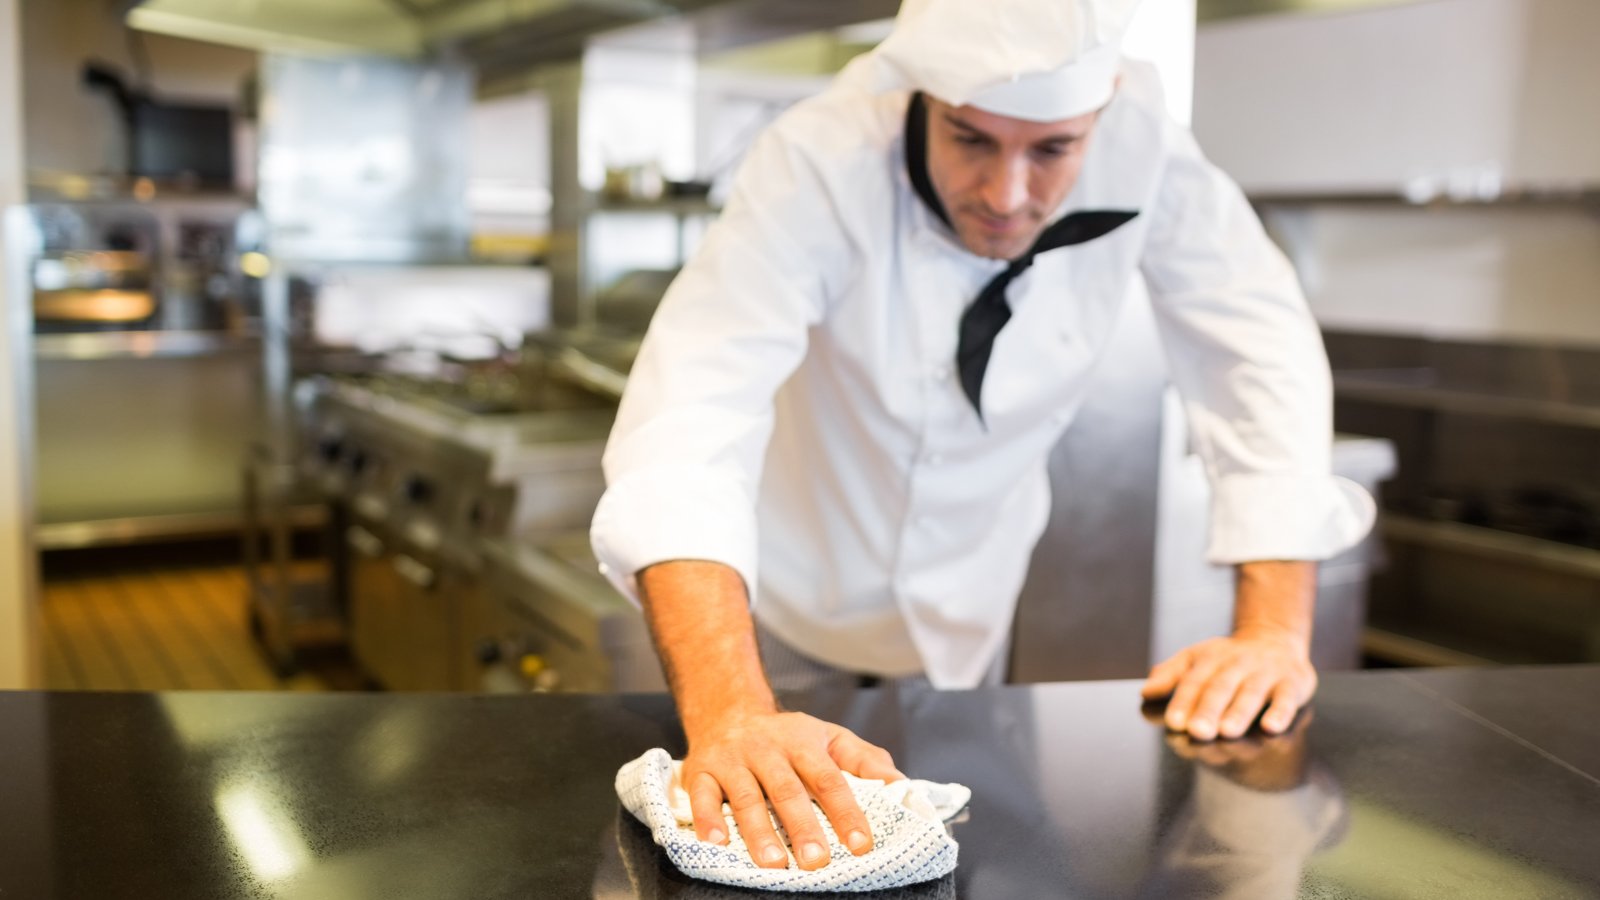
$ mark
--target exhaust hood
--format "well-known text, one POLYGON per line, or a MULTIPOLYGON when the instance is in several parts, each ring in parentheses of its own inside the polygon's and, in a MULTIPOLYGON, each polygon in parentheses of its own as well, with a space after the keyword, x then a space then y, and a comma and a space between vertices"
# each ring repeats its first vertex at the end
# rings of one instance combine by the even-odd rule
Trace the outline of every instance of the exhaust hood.
POLYGON ((617 29, 671 17, 689 23, 702 53, 892 16, 900 0, 133 0, 126 18, 132 28, 263 51, 327 54, 375 54, 414 59, 440 55, 474 64, 481 77, 507 74, 579 56, 589 38, 617 29))
POLYGON ((368 53, 411 58, 458 51, 471 58, 471 45, 481 43, 491 47, 520 45, 546 59, 577 53, 586 38, 606 30, 679 13, 707 2, 692 0, 138 0, 127 13, 127 24, 139 29, 263 51, 347 54, 368 53))
POLYGON ((384 0, 162 0, 144 0, 132 6, 125 17, 128 24, 137 29, 261 51, 280 51, 334 54, 365 53, 409 57, 421 56, 424 50, 424 27, 418 17, 408 13, 409 7, 384 0))

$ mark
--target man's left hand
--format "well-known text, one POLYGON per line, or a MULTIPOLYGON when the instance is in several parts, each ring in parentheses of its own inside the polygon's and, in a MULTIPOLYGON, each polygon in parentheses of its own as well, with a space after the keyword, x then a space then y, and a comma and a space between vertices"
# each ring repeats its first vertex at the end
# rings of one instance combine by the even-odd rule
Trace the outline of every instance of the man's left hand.
POLYGON ((1241 737, 1265 708, 1261 728, 1271 734, 1280 734, 1291 725, 1298 710, 1312 698, 1318 681, 1304 640, 1289 632, 1240 630, 1230 637, 1210 639, 1181 651, 1154 668, 1140 692, 1147 701, 1171 695, 1164 715, 1166 726, 1200 740, 1241 737))

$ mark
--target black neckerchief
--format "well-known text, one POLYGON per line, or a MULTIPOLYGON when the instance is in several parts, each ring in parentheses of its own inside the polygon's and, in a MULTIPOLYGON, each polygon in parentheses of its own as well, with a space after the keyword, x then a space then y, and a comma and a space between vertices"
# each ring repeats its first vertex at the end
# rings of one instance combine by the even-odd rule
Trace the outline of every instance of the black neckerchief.
MULTIPOLYGON (((1032 246, 987 283, 961 317, 957 362, 962 389, 982 422, 981 389, 995 340, 1013 315, 1005 294, 1009 284, 1029 268, 1038 254, 1089 241, 1109 233, 1137 216, 1137 211, 1087 210, 1072 213, 1046 227, 1032 246)), ((948 227, 954 231, 950 218, 932 183, 927 166, 927 108, 924 94, 917 92, 912 95, 907 112, 904 140, 907 169, 912 186, 923 203, 948 227)))

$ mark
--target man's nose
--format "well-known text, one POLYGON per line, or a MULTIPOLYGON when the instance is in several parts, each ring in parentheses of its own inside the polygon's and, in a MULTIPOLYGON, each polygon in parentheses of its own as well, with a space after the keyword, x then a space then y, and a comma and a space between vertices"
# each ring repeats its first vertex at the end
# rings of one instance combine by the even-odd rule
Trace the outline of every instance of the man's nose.
POLYGON ((1000 215, 1011 215, 1022 210, 1028 200, 1028 174, 1026 158, 1002 158, 996 161, 988 173, 983 192, 983 199, 990 212, 1000 215))

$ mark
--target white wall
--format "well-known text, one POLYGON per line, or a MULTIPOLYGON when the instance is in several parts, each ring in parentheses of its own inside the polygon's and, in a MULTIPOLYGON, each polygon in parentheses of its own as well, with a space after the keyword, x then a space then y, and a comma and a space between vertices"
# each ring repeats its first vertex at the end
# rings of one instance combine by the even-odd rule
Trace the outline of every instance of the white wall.
POLYGON ((1128 56, 1148 61, 1155 65, 1161 77, 1169 111, 1179 122, 1190 123, 1193 109, 1196 43, 1196 0, 1144 0, 1129 28, 1122 48, 1128 56))
POLYGON ((1417 207, 1398 202, 1398 196, 1508 189, 1600 189, 1600 60, 1591 43, 1600 26, 1600 4, 1590 0, 1429 0, 1401 6, 1334 14, 1273 14, 1203 24, 1197 36, 1195 131, 1207 153, 1251 193, 1389 194, 1392 203, 1319 202, 1265 207, 1269 226, 1296 264, 1315 315, 1328 328, 1426 335, 1443 338, 1600 344, 1600 212, 1591 201, 1417 207))
POLYGON ((541 93, 527 92, 478 101, 468 113, 469 151, 468 201, 474 233, 503 234, 543 234, 548 231, 551 200, 550 181, 550 111, 548 101, 541 93))
MULTIPOLYGON (((0 690, 42 686, 34 600, 35 564, 30 542, 31 518, 24 475, 28 442, 20 437, 31 432, 27 425, 29 406, 24 397, 26 354, 20 352, 26 336, 15 333, 15 317, 8 314, 13 305, 24 301, 7 290, 15 274, 7 271, 5 254, 0 252, 0 321, 0 441, 0 690)), ((18 0, 0 0, 0 210, 24 201, 20 70, 18 64, 19 26, 18 0)))

